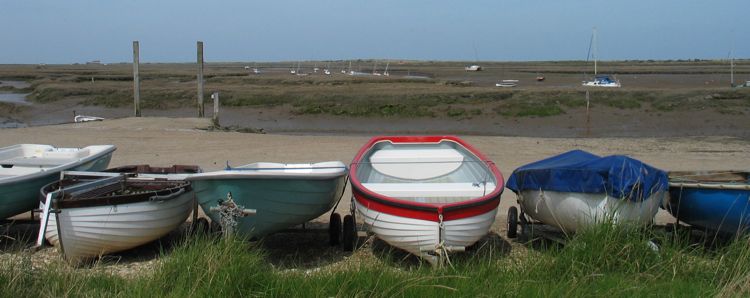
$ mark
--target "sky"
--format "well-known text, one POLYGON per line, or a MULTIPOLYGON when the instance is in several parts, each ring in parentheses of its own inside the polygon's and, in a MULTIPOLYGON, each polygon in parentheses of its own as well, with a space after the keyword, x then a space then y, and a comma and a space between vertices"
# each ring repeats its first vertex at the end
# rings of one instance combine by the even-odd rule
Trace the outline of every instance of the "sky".
POLYGON ((593 26, 597 28, 599 60, 664 59, 726 59, 732 50, 736 58, 750 58, 750 6, 747 0, 631 0, 627 1, 551 0, 437 1, 407 0, 226 1, 84 0, 0 0, 0 63, 73 63, 97 60, 107 63, 132 61, 132 40, 140 41, 140 62, 192 62, 196 60, 196 40, 204 41, 205 60, 209 62, 377 59, 392 59, 489 61, 586 60, 593 26))

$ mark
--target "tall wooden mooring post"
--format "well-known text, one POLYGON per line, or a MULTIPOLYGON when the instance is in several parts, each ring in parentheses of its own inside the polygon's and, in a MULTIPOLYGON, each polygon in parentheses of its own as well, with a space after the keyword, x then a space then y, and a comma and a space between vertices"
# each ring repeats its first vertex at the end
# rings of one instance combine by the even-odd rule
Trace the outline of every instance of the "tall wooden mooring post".
POLYGON ((134 106, 134 117, 141 117, 140 100, 140 87, 139 64, 139 41, 133 41, 133 70, 134 106))
POLYGON ((203 71, 204 67, 203 48, 203 42, 198 40, 197 45, 197 59, 198 69, 197 80, 198 82, 197 99, 198 117, 204 117, 204 104, 203 100, 204 94, 204 86, 203 71))

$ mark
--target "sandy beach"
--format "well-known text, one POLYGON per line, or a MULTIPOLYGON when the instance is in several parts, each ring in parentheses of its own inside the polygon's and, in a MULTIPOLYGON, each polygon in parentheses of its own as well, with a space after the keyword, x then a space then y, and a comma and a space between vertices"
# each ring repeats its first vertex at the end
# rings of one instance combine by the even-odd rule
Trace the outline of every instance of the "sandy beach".
MULTIPOLYGON (((21 143, 36 143, 75 147, 98 144, 114 144, 118 147, 110 165, 147 164, 157 165, 188 164, 199 165, 206 171, 223 169, 227 162, 234 166, 260 161, 283 162, 307 162, 337 160, 350 163, 356 152, 370 138, 363 136, 312 135, 282 135, 208 131, 204 129, 210 125, 209 119, 189 118, 126 118, 108 121, 0 130, 0 147, 21 143)), ((509 176, 514 169, 522 165, 573 149, 582 149, 599 155, 624 154, 641 160, 663 170, 680 170, 703 169, 707 170, 750 169, 750 142, 743 139, 723 137, 657 138, 544 138, 477 136, 465 136, 466 140, 474 145, 496 163, 505 177, 509 176)), ((493 232, 504 235, 507 208, 516 204, 514 194, 506 189, 502 196, 501 203, 493 232)), ((344 201, 338 208, 340 213, 349 209, 350 190, 348 186, 344 201)), ((657 223, 666 223, 675 220, 663 210, 657 216, 657 223)), ((327 222, 328 215, 324 215, 316 221, 327 222)), ((371 135, 378 135, 378 131, 372 131, 371 135)))

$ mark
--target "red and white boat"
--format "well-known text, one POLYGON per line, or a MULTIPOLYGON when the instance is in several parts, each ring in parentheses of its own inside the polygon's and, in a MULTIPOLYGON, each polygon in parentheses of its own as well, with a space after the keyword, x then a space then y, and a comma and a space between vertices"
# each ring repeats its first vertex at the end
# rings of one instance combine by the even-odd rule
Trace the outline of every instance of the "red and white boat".
POLYGON ((353 203, 359 215, 363 216, 364 227, 389 244, 419 256, 433 263, 441 262, 449 251, 462 251, 485 236, 494 222, 504 184, 503 177, 494 163, 466 142, 456 136, 394 136, 390 137, 375 137, 362 147, 354 159, 350 169, 350 177, 353 190, 353 203))

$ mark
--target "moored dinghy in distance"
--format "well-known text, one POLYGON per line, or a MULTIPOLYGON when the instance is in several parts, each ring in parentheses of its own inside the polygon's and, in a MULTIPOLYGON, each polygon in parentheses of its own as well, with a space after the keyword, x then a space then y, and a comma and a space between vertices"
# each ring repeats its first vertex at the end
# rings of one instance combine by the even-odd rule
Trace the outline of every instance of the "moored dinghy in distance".
MULTIPOLYGON (((575 150, 523 166, 515 170, 508 180, 507 187, 516 193, 522 211, 520 218, 524 230, 524 222, 529 222, 526 215, 544 224, 556 227, 566 233, 573 233, 581 229, 598 223, 610 221, 619 224, 647 225, 651 223, 665 196, 667 189, 667 178, 666 173, 639 161, 625 156, 617 155, 602 157, 580 150, 575 150)), ((518 221, 516 208, 511 206, 508 217, 508 236, 515 237, 518 221)))
POLYGON ((187 179, 193 183, 198 202, 203 210, 214 222, 222 224, 223 229, 232 231, 248 238, 257 238, 305 223, 322 215, 332 209, 343 194, 348 171, 344 163, 337 161, 328 162, 291 164, 260 162, 234 168, 228 166, 225 170, 192 175, 187 179))
POLYGON ((74 122, 78 123, 96 121, 101 121, 105 120, 105 118, 93 116, 80 115, 76 115, 75 117, 74 115, 74 122))
POLYGON ((444 260, 449 251, 462 251, 487 235, 494 221, 504 184, 503 177, 493 162, 463 140, 453 136, 394 136, 390 137, 375 137, 362 147, 352 162, 350 179, 353 193, 352 203, 356 208, 357 214, 363 216, 364 227, 389 244, 426 259, 434 264, 438 264, 444 260))
POLYGON ((34 209, 38 206, 38 193, 40 188, 58 179, 61 171, 71 170, 84 171, 96 171, 106 169, 111 159, 112 153, 117 148, 112 145, 96 145, 83 148, 57 148, 49 145, 27 144, 21 144, 12 146, 0 148, 0 220, 34 209))
POLYGON ((711 233, 727 235, 742 235, 750 232, 750 172, 744 171, 683 171, 683 172, 669 172, 670 195, 663 207, 678 220, 711 233))
POLYGON ((193 198, 190 181, 134 177, 125 174, 117 173, 64 172, 61 180, 45 186, 40 192, 49 206, 45 210, 42 217, 40 230, 45 231, 55 228, 57 233, 49 235, 40 235, 38 242, 40 245, 42 236, 47 236, 49 241, 60 248, 66 260, 74 264, 106 254, 130 249, 147 243, 162 237, 175 229, 185 221, 193 208, 193 198), (50 220, 45 223, 48 214, 50 220), (46 210, 54 210, 53 214, 46 210))

